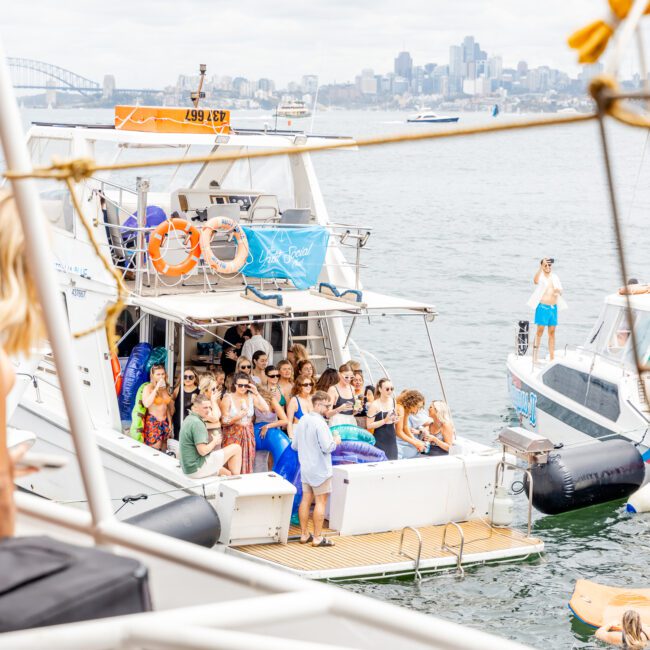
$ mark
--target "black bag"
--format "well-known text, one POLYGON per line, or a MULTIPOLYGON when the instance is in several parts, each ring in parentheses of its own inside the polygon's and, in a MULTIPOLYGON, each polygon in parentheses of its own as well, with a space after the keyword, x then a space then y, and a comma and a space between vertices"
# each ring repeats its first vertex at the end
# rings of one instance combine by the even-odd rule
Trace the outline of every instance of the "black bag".
POLYGON ((73 546, 44 536, 7 538, 0 541, 0 632, 4 632, 149 611, 152 609, 146 567, 136 560, 119 556, 90 547, 73 546))

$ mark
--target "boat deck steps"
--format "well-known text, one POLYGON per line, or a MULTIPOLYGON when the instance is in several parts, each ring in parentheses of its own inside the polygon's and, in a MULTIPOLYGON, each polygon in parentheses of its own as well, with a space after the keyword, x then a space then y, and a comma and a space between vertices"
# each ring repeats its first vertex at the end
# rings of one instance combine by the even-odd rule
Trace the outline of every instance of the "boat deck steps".
MULTIPOLYGON (((324 534, 335 542, 333 547, 315 548, 308 544, 300 544, 297 539, 285 544, 261 544, 228 548, 227 552, 313 579, 343 580, 354 578, 378 579, 385 577, 415 574, 415 562, 413 558, 417 557, 419 542, 412 530, 405 530, 402 554, 399 553, 401 530, 370 534, 343 536, 327 529, 324 534)), ((481 519, 458 524, 464 535, 464 547, 461 560, 463 566, 507 560, 522 560, 543 551, 544 545, 542 541, 510 528, 496 528, 481 519)), ((441 549, 445 524, 418 528, 422 541, 421 558, 419 566, 419 574, 431 573, 443 569, 453 569, 457 566, 460 535, 454 526, 448 526, 445 544, 456 553, 441 549)), ((294 527, 290 533, 294 535, 298 532, 294 527)))

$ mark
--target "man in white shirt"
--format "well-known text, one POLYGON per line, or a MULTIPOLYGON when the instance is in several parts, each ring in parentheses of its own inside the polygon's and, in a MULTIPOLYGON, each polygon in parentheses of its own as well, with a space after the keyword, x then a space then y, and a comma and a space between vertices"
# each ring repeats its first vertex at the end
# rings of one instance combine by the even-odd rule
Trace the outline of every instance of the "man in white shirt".
POLYGON ((341 441, 339 437, 332 434, 324 418, 331 406, 331 397, 325 391, 316 391, 311 398, 313 410, 302 417, 294 429, 294 435, 291 446, 298 454, 300 466, 303 493, 298 513, 301 527, 301 535, 300 542, 304 544, 311 542, 313 546, 320 547, 334 546, 333 541, 321 535, 327 501, 331 490, 332 466, 331 453, 341 441), (308 532, 308 523, 311 505, 314 500, 313 521, 313 535, 308 532))
POLYGON ((562 297, 563 289, 559 277, 552 272, 553 258, 543 258, 540 262, 540 267, 534 277, 534 284, 537 285, 527 304, 535 310, 534 322, 537 327, 536 337, 533 349, 533 363, 537 362, 538 352, 545 327, 548 327, 548 342, 550 359, 554 360, 555 336, 555 331, 558 321, 558 309, 565 309, 567 305, 562 297))
POLYGON ((264 339, 262 335, 263 329, 263 324, 254 322, 250 324, 250 330, 252 334, 252 337, 245 341, 240 354, 252 360, 253 354, 259 350, 265 353, 268 358, 269 365, 273 365, 273 356, 274 350, 270 343, 264 339))

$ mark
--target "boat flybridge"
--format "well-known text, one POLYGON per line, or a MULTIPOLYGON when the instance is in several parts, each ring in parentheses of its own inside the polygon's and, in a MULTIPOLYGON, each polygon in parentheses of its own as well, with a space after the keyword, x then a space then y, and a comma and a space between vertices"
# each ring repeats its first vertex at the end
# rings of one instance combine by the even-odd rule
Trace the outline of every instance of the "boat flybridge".
MULTIPOLYGON (((556 352, 554 360, 541 360, 534 364, 525 344, 517 344, 517 352, 509 354, 507 362, 509 394, 524 427, 540 433, 555 443, 574 444, 623 438, 638 444, 646 463, 650 458, 650 408, 646 397, 650 388, 650 377, 638 375, 626 305, 626 296, 615 293, 606 297, 602 311, 584 344, 580 346, 567 345, 564 349, 556 352)), ((633 325, 640 359, 645 364, 650 357, 650 294, 630 295, 633 325)))
MULTIPOLYGON (((129 434, 131 408, 124 409, 126 385, 143 370, 138 355, 144 344, 164 352, 168 377, 178 379, 189 364, 200 370, 216 360, 226 329, 237 323, 260 322, 275 351, 273 363, 285 358, 290 345, 299 342, 306 346, 319 374, 353 357, 363 360, 372 381, 372 366, 387 374, 380 361, 358 347, 350 336, 357 319, 388 316, 421 318, 427 331, 436 314, 427 302, 369 291, 360 284, 361 255, 372 230, 330 221, 308 152, 300 152, 305 145, 326 144, 334 139, 290 131, 241 130, 230 127, 228 111, 116 107, 116 126, 33 124, 26 142, 34 165, 49 164, 53 158, 89 158, 113 164, 213 156, 210 160, 157 167, 99 172, 76 185, 81 207, 110 269, 97 258, 65 187, 46 180, 39 194, 51 227, 56 276, 74 340, 75 362, 81 380, 82 401, 76 406, 87 413, 106 473, 110 496, 120 517, 132 516, 194 493, 205 496, 219 515, 221 528, 217 549, 318 580, 420 573, 467 564, 527 557, 542 551, 544 543, 514 529, 493 527, 487 520, 494 494, 502 452, 461 437, 451 456, 336 466, 328 514, 329 534, 338 536, 335 549, 314 549, 291 541, 291 514, 296 486, 277 472, 263 471, 242 476, 194 480, 182 474, 178 459, 136 441, 129 434), (96 327, 117 297, 112 271, 119 271, 129 292, 119 322, 118 358, 112 359, 104 327, 96 327), (118 398, 115 380, 121 372, 124 386, 118 398), (282 155, 263 155, 281 149, 282 155)), ((36 370, 19 377, 11 423, 16 429, 37 432, 35 450, 72 457, 75 453, 54 354, 44 353, 36 370)), ((57 502, 86 507, 82 476, 72 461, 59 472, 43 472, 18 481, 22 488, 57 502)), ((355 141, 335 139, 353 150, 355 141)))

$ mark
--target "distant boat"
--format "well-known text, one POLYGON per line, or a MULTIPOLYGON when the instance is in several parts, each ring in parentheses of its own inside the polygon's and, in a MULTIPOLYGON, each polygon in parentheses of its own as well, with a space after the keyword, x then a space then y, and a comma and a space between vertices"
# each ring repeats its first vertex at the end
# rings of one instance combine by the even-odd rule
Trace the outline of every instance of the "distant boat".
POLYGON ((280 103, 277 108, 275 116, 279 117, 294 118, 308 117, 311 115, 311 111, 306 106, 305 102, 296 100, 280 103))
POLYGON ((571 107, 564 107, 566 108, 562 108, 557 111, 558 114, 565 114, 572 115, 579 114, 579 113, 575 108, 571 107))
POLYGON ((456 117, 440 115, 430 112, 422 112, 415 115, 410 116, 407 120, 407 122, 440 123, 453 122, 457 122, 460 117, 456 117))
POLYGON ((500 111, 498 106, 499 105, 495 104, 492 109, 492 117, 496 117, 498 116, 500 111))

